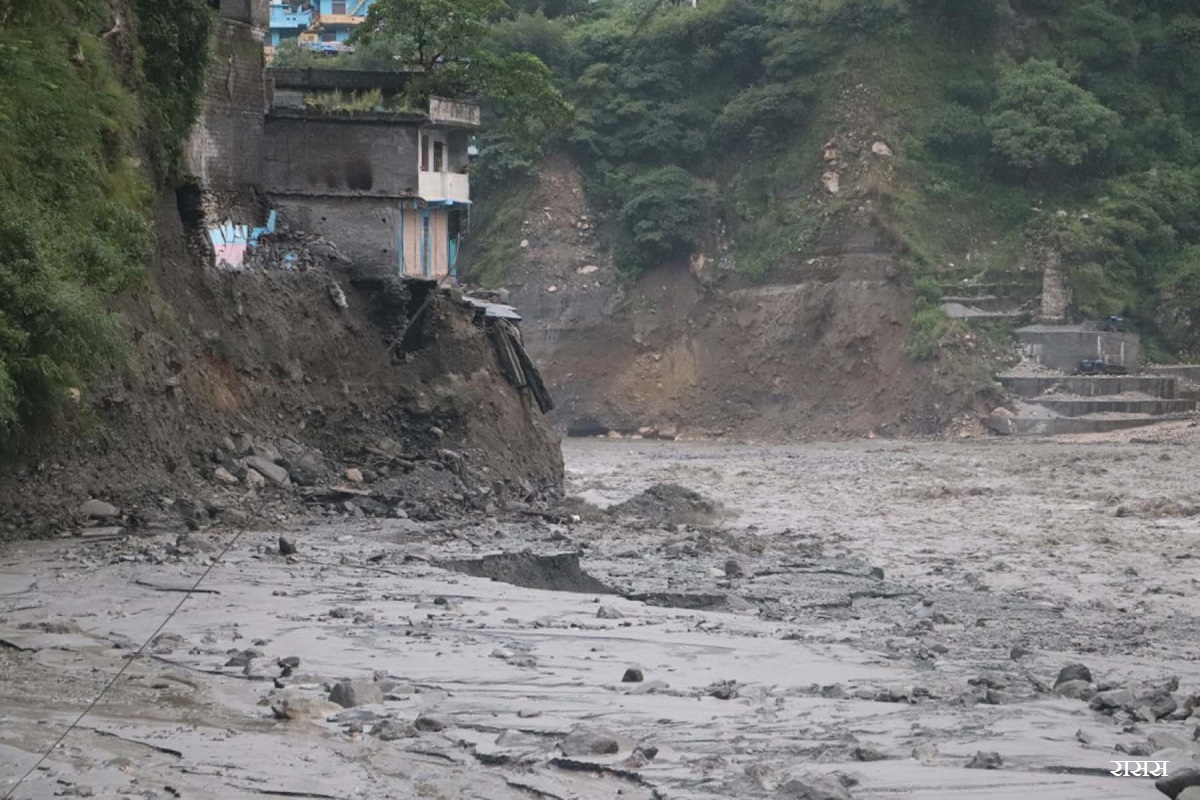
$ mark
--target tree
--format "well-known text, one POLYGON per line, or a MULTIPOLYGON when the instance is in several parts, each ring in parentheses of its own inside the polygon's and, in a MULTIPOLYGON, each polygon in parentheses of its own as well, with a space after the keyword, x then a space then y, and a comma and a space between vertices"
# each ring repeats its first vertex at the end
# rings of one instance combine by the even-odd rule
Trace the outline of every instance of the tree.
POLYGON ((1094 95, 1071 81, 1070 75, 1051 61, 1030 60, 1020 65, 1010 65, 1003 69, 997 85, 997 98, 985 120, 993 140, 993 148, 1015 166, 1029 170, 1058 170, 1077 167, 1109 147, 1111 132, 1121 127, 1121 120, 1117 114, 1103 105, 1094 95))
POLYGON ((635 278, 646 270, 667 261, 684 257, 693 252, 703 234, 712 198, 687 171, 675 166, 669 166, 638 175, 630 184, 628 198, 620 210, 618 237, 614 250, 614 257, 619 271, 627 278, 635 278))
POLYGON ((540 140, 547 132, 567 125, 573 112, 555 85, 549 69, 534 55, 522 52, 500 54, 486 47, 491 28, 510 12, 505 0, 378 0, 352 36, 355 42, 376 46, 382 40, 392 51, 394 67, 415 73, 406 92, 414 105, 422 103, 432 95, 483 95, 499 105, 498 126, 512 139, 540 140))

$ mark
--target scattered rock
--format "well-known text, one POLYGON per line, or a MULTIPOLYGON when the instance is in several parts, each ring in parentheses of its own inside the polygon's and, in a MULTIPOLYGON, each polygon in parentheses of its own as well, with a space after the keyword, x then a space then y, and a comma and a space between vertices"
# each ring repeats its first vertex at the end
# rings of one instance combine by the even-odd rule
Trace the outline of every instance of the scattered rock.
POLYGON ((1032 651, 1019 645, 1018 645, 1011 648, 1010 653, 1010 660, 1019 660, 1033 654, 1032 651))
POLYGON ((851 794, 841 784, 824 777, 811 777, 797 778, 793 777, 778 787, 775 796, 776 800, 851 800, 851 794))
POLYGON ((1093 685, 1083 680, 1069 680, 1058 684, 1054 688, 1055 694, 1064 697, 1081 700, 1089 700, 1095 692, 1093 685))
POLYGON ((1134 703, 1134 694, 1129 688, 1119 688, 1096 693, 1089 701, 1089 705, 1093 710, 1111 712, 1134 703))
POLYGON ((246 484, 252 489, 260 489, 265 487, 266 481, 262 474, 253 469, 249 468, 246 471, 246 484))
POLYGON ((248 471, 255 471, 274 485, 282 487, 290 486, 291 482, 287 470, 265 457, 258 455, 246 456, 245 461, 248 471))
POLYGON ((84 517, 92 519, 112 519, 120 516, 120 510, 115 506, 109 503, 95 499, 90 499, 82 504, 79 508, 79 514, 84 517))
POLYGON ((601 605, 597 611, 596 617, 602 619, 621 619, 625 616, 618 610, 609 606, 601 605))
POLYGON ((870 762, 886 760, 887 756, 878 750, 868 747, 856 746, 851 751, 851 756, 854 760, 862 762, 870 762))
POLYGON ((644 679, 644 675, 642 669, 631 667, 626 669, 622 678, 622 682, 627 683, 641 683, 644 679))
POLYGON ((742 565, 736 559, 730 558, 725 562, 724 571, 726 577, 733 578, 741 578, 745 577, 746 573, 742 565))
POLYGON ((659 483, 624 502, 610 508, 608 513, 618 516, 630 516, 642 519, 652 524, 665 526, 682 525, 709 525, 719 517, 723 509, 720 504, 705 497, 699 493, 674 483, 659 483))
POLYGON ((416 730, 424 732, 439 732, 444 730, 448 727, 448 723, 437 717, 422 714, 417 717, 414 723, 416 730))
POLYGON ((1138 715, 1148 722, 1153 722, 1168 716, 1175 712, 1179 706, 1174 697, 1168 692, 1160 692, 1145 700, 1137 710, 1138 715))
POLYGON ((727 680, 717 682, 711 685, 704 690, 705 694, 712 697, 723 700, 729 700, 738 697, 737 681, 727 680))
POLYGON ((285 556, 292 555, 297 553, 296 545, 290 540, 281 534, 278 540, 278 546, 280 555, 285 556))
POLYGON ((881 157, 889 158, 893 156, 893 152, 889 145, 882 141, 877 141, 872 144, 872 153, 881 157))
POLYGON ((1200 787, 1200 770, 1193 769, 1184 771, 1155 782, 1156 789, 1173 800, 1180 800, 1184 792, 1191 787, 1200 787))
POLYGON ((378 704, 384 702, 384 694, 381 688, 374 682, 360 681, 341 681, 334 686, 330 693, 329 700, 345 708, 350 708, 362 705, 378 704))
POLYGON ((994 770, 1002 768, 1002 757, 996 752, 988 752, 980 751, 967 763, 966 768, 971 769, 976 769, 994 770))
POLYGON ((358 484, 363 483, 364 479, 362 471, 359 468, 351 467, 345 470, 345 475, 346 479, 353 483, 358 484))
POLYGON ((1055 687, 1070 681, 1083 681, 1090 684, 1094 679, 1088 667, 1081 664, 1071 664, 1062 668, 1055 682, 1055 687))
POLYGON ((232 655, 225 665, 227 667, 246 667, 252 660, 263 657, 263 651, 255 649, 247 649, 232 655))
POLYGON ((324 718, 333 706, 324 698, 318 696, 295 694, 289 694, 272 704, 272 709, 276 717, 280 719, 291 720, 324 718))
POLYGON ((415 738, 419 736, 419 731, 413 724, 391 719, 387 719, 376 724, 370 729, 370 734, 383 741, 392 741, 404 738, 415 738))
POLYGON ((329 287, 329 292, 331 300, 335 306, 340 309, 344 309, 348 308, 348 303, 344 291, 336 281, 332 281, 329 287))
POLYGON ((621 745, 616 735, 610 731, 603 729, 594 729, 583 726, 576 726, 559 745, 564 755, 573 757, 618 754, 621 745))
POLYGON ((236 485, 240 482, 237 477, 223 467, 217 467, 213 472, 213 478, 219 482, 228 485, 236 485))
POLYGON ((828 192, 835 195, 839 194, 840 190, 840 177, 837 172, 829 171, 822 174, 822 183, 828 192))

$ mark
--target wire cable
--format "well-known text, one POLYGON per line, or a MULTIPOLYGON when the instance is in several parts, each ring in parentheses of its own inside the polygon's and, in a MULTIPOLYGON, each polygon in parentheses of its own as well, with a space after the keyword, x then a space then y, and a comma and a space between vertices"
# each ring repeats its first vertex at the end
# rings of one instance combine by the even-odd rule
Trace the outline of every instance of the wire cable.
POLYGON ((245 526, 237 531, 217 556, 208 566, 168 615, 100 691, 97 695, 39 759, 5 794, 3 800, 10 800, 19 787, 47 760, 66 738, 93 709, 129 668, 174 617, 216 566, 246 531, 245 526))

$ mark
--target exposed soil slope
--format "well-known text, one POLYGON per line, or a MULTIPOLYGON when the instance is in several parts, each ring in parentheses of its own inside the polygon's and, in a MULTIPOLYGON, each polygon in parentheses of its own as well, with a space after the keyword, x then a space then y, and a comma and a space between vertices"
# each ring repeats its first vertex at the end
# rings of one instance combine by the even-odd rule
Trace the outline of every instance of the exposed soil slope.
POLYGON ((143 287, 121 300, 133 344, 124 372, 82 398, 77 434, 0 475, 0 514, 9 535, 28 535, 71 516, 89 496, 117 504, 124 515, 148 518, 175 508, 181 495, 218 499, 217 506, 262 511, 291 507, 302 499, 294 489, 268 486, 257 492, 242 479, 232 486, 212 477, 218 466, 238 476, 239 456, 262 455, 285 466, 294 482, 318 486, 347 482, 344 469, 355 466, 365 473, 363 496, 376 490, 413 514, 436 515, 441 500, 485 505, 493 494, 522 497, 560 485, 562 470, 558 441, 531 398, 505 381, 480 318, 448 292, 432 292, 422 284, 353 285, 345 261, 328 245, 315 241, 302 271, 256 269, 241 273, 218 273, 190 246, 174 203, 164 203, 158 212, 159 256, 143 287))
POLYGON ((988 405, 988 358, 978 359, 984 343, 970 332, 946 344, 938 361, 916 362, 903 353, 914 299, 901 274, 900 244, 890 232, 878 187, 889 179, 887 162, 872 152, 869 135, 859 142, 842 133, 844 167, 839 210, 815 249, 788 258, 764 281, 720 269, 720 242, 709 248, 716 256, 699 256, 689 264, 666 264, 630 285, 621 286, 602 238, 592 232, 596 216, 587 206, 578 170, 563 156, 545 161, 520 235, 526 243, 508 278, 512 301, 524 315, 525 341, 542 366, 560 407, 552 417, 559 427, 581 433, 644 428, 702 435, 720 432, 760 438, 850 437, 871 434, 925 434, 976 429, 974 409, 988 405))

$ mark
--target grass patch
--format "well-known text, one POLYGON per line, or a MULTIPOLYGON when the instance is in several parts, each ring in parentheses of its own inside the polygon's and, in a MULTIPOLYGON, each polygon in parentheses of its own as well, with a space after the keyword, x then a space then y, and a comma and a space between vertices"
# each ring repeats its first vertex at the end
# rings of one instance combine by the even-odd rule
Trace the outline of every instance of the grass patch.
MULTIPOLYGON (((49 429, 65 407, 68 390, 83 388, 88 378, 118 363, 125 342, 119 317, 105 309, 105 298, 138 282, 153 251, 154 235, 148 219, 155 188, 141 152, 176 158, 197 102, 179 94, 198 91, 200 76, 179 71, 142 78, 141 60, 154 67, 177 62, 179 37, 164 41, 159 14, 147 21, 147 51, 135 39, 101 36, 114 26, 109 4, 95 0, 69 3, 23 4, 0 29, 0 452, 13 453, 23 441, 49 429)), ((200 0, 169 0, 161 5, 164 13, 189 8, 196 13, 181 18, 208 20, 209 12, 200 0)), ((194 67, 203 62, 202 54, 188 53, 194 67)), ((137 19, 130 8, 121 7, 126 20, 137 19)))
POLYGON ((527 210, 531 205, 536 187, 536 178, 523 178, 509 186, 494 190, 485 203, 475 206, 470 234, 472 258, 466 270, 465 278, 486 288, 498 288, 506 282, 511 268, 521 257, 521 228, 527 210))

